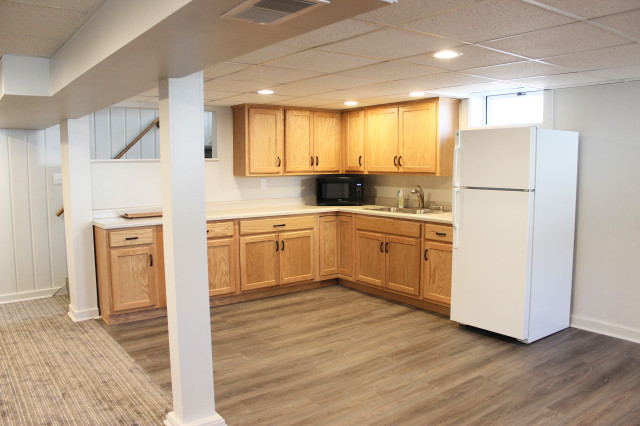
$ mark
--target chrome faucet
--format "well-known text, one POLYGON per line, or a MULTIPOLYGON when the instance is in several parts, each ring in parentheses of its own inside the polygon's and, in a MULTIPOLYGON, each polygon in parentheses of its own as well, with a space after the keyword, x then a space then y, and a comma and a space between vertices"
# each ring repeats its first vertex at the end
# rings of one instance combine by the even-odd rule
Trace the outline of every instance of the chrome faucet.
POLYGON ((424 209, 424 192, 420 185, 416 185, 416 186, 411 192, 412 194, 416 194, 418 198, 419 206, 420 209, 424 209))

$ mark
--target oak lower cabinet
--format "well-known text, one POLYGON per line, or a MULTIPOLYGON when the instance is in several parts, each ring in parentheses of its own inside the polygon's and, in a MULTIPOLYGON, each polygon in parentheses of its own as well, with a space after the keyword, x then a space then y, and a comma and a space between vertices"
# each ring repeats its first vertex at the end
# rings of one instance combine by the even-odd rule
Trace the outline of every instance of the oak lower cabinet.
POLYGON ((223 222, 209 222, 207 225, 207 248, 208 266, 209 296, 214 297, 239 293, 239 272, 237 224, 232 221, 225 221, 223 222))
POLYGON ((337 214, 319 215, 317 228, 318 240, 318 272, 320 280, 336 275, 338 272, 339 256, 338 229, 339 223, 337 214))
POLYGON ((416 297, 420 296, 420 277, 421 223, 402 220, 370 217, 359 215, 356 219, 356 281, 416 297))
POLYGON ((162 252, 162 230, 158 226, 149 227, 108 230, 94 228, 97 279, 100 314, 104 321, 110 324, 116 322, 117 315, 165 307, 166 303, 166 296, 164 290, 164 280, 162 256, 157 254, 162 252))
POLYGON ((339 213, 338 218, 338 274, 343 278, 351 280, 354 278, 355 251, 354 230, 354 215, 339 213))
POLYGON ((288 284, 314 280, 315 272, 315 218, 314 215, 288 216, 260 219, 240 220, 240 287, 242 291, 271 287, 283 284, 288 284))
POLYGON ((422 298, 427 301, 450 308, 451 298, 452 245, 452 226, 448 225, 428 223, 424 225, 424 243, 422 261, 422 298))

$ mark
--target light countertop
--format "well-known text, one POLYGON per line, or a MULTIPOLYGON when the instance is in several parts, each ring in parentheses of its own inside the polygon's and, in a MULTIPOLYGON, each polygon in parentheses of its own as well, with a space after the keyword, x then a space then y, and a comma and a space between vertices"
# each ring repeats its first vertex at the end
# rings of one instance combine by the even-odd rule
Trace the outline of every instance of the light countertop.
MULTIPOLYGON (((452 224, 452 212, 419 214, 365 210, 368 208, 381 206, 322 206, 298 204, 288 206, 286 205, 250 207, 243 205, 234 206, 232 202, 222 207, 208 208, 206 214, 207 221, 255 218, 271 216, 292 215, 338 212, 356 213, 382 217, 413 220, 448 224, 452 224)), ((162 217, 150 218, 127 219, 119 217, 112 217, 93 219, 93 225, 103 229, 112 229, 159 225, 163 224, 162 217)))

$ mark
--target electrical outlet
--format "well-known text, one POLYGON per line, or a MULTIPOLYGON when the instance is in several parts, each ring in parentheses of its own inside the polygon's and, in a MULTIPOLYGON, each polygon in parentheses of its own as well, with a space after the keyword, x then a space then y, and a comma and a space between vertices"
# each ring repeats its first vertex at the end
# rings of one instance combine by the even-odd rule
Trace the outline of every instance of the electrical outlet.
POLYGON ((267 180, 265 179, 261 179, 261 190, 266 190, 267 188, 267 180))
POLYGON ((53 184, 56 185, 62 185, 62 177, 61 173, 54 173, 53 176, 53 184))

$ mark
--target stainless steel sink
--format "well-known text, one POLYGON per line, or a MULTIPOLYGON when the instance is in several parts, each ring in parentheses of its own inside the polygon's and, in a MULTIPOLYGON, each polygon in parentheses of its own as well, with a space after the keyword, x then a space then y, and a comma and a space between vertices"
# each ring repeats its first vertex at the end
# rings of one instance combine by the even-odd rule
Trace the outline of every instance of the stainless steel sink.
POLYGON ((384 207, 368 207, 363 210, 400 213, 415 214, 440 213, 442 212, 439 210, 426 209, 412 208, 384 207))

